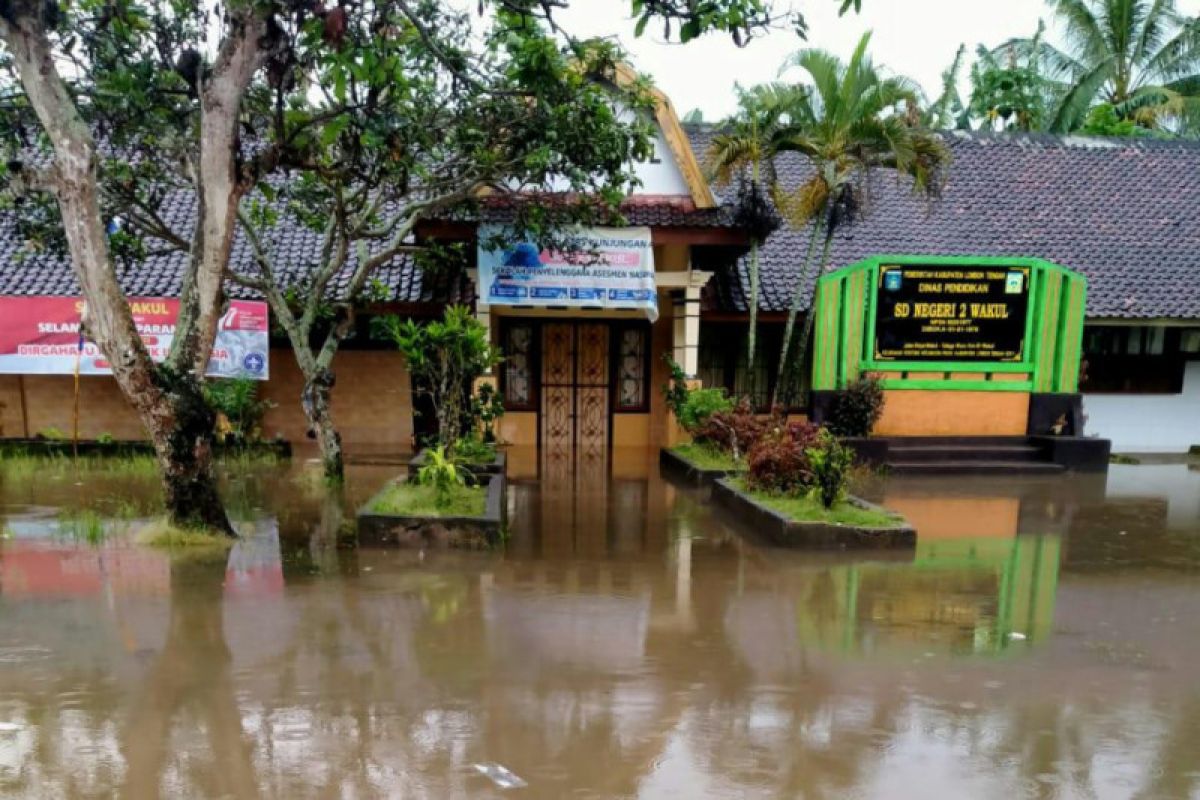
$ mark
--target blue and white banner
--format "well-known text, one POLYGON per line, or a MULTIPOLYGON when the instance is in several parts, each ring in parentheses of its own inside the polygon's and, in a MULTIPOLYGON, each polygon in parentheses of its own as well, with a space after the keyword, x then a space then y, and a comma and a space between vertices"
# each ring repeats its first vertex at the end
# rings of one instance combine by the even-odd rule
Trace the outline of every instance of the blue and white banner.
POLYGON ((650 228, 582 228, 572 236, 577 246, 566 252, 542 250, 534 243, 527 241, 503 248, 489 249, 488 242, 504 232, 501 227, 483 225, 479 230, 478 266, 480 302, 492 305, 536 307, 565 307, 640 310, 653 322, 658 318, 658 311, 650 228))

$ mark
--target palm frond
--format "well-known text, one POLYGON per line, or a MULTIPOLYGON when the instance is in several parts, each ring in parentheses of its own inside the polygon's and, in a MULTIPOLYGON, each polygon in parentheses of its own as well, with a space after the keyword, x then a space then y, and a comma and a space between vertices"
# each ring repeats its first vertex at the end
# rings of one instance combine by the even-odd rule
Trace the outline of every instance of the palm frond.
MULTIPOLYGON (((1105 27, 1092 9, 1088 0, 1048 0, 1047 4, 1063 26, 1065 39, 1080 62, 1086 64, 1093 64, 1112 55, 1105 27)), ((1112 0, 1118 4, 1129 0, 1112 0)))
POLYGON ((1082 122, 1101 88, 1111 76, 1114 61, 1110 58, 1101 62, 1079 80, 1060 100, 1051 118, 1048 128, 1053 133, 1066 133, 1078 127, 1082 122))

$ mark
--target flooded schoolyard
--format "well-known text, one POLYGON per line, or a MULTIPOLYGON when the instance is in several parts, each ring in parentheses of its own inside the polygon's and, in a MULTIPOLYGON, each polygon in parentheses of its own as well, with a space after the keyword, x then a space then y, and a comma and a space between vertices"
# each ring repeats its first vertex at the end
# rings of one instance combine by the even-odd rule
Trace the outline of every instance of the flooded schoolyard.
POLYGON ((706 505, 704 493, 661 478, 654 453, 624 454, 609 473, 516 478, 509 488, 511 537, 504 552, 419 552, 349 547, 354 509, 400 469, 395 466, 353 466, 345 493, 330 493, 298 463, 229 465, 224 493, 245 537, 231 550, 177 555, 132 544, 129 532, 154 511, 155 474, 138 466, 8 468, 0 478, 0 797, 556 798, 1200 798, 1200 472, 1186 464, 1114 465, 1106 477, 880 480, 870 494, 907 515, 920 530, 917 550, 900 553, 799 553, 764 548, 743 536, 738 523, 706 505))

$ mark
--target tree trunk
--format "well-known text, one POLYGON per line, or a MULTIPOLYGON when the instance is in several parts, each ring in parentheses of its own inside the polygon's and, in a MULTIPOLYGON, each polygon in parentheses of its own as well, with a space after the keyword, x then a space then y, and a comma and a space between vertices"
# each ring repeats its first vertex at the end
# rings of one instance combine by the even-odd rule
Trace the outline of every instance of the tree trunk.
POLYGON ((754 364, 756 347, 758 310, 760 290, 760 273, 759 242, 755 239, 751 241, 750 266, 750 299, 748 304, 749 326, 747 341, 748 360, 747 365, 750 374, 754 374, 754 364))
POLYGON ((814 219, 814 226, 801 271, 798 277, 789 309, 784 331, 774 390, 771 402, 772 409, 779 404, 780 394, 783 387, 791 341, 800 305, 803 299, 803 295, 821 227, 818 221, 814 219))
POLYGON ((207 528, 231 536, 236 535, 229 521, 218 493, 213 451, 215 416, 203 395, 201 384, 192 376, 171 377, 164 369, 156 376, 161 384, 160 399, 151 413, 142 412, 143 420, 154 446, 163 482, 165 504, 173 525, 207 528))
POLYGON ((331 409, 331 391, 335 383, 335 374, 330 368, 318 368, 311 376, 307 376, 301 399, 303 408, 310 427, 310 434, 316 438, 321 452, 323 467, 326 478, 332 481, 341 481, 344 477, 344 460, 340 435, 334 424, 331 409))
POLYGON ((201 525, 229 535, 234 535, 218 496, 212 458, 212 414, 204 401, 198 379, 155 366, 139 335, 111 261, 98 196, 97 156, 91 131, 80 115, 56 70, 49 41, 37 18, 27 14, 13 18, 0 18, 0 33, 7 43, 28 99, 54 148, 53 185, 74 270, 86 302, 80 327, 100 348, 111 365, 114 378, 151 437, 161 469, 166 507, 172 522, 179 525, 201 525))
MULTIPOLYGON (((806 358, 814 325, 815 316, 813 307, 815 303, 815 290, 800 335, 796 357, 797 366, 802 369, 806 358)), ((818 280, 824 274, 828 264, 832 241, 832 232, 827 230, 820 263, 817 273, 818 280)))

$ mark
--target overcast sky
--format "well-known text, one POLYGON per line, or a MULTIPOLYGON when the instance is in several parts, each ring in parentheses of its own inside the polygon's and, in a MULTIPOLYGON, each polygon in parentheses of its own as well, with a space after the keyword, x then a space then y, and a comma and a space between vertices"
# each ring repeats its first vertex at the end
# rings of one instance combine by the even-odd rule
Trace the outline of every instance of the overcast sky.
MULTIPOLYGON (((873 30, 871 52, 876 62, 919 81, 929 95, 935 96, 940 92, 941 76, 962 42, 972 55, 977 44, 995 45, 1006 39, 1035 33, 1039 17, 1048 17, 1043 0, 862 0, 862 12, 838 18, 836 0, 797 0, 790 5, 803 11, 811 26, 807 46, 818 46, 848 58, 863 31, 873 30)), ((681 115, 700 107, 706 120, 719 120, 734 111, 734 82, 748 85, 773 80, 788 54, 807 45, 788 31, 776 31, 739 50, 727 36, 711 35, 683 46, 665 44, 651 24, 641 39, 634 39, 632 22, 628 18, 629 0, 574 0, 560 18, 565 28, 580 36, 616 35, 632 56, 635 68, 650 75, 672 100, 681 115)), ((1200 14, 1200 0, 1177 0, 1180 11, 1200 14)), ((787 0, 777 0, 776 7, 787 7, 787 0)))

